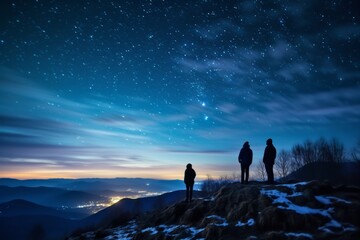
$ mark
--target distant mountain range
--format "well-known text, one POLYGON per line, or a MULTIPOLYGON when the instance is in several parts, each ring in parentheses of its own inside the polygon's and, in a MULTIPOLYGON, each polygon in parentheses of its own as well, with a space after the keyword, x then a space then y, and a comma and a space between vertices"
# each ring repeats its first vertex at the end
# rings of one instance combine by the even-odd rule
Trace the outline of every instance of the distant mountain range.
MULTIPOLYGON (((101 211, 86 218, 75 220, 70 219, 73 214, 56 209, 46 207, 23 200, 15 200, 0 204, 0 234, 2 240, 34 239, 59 240, 74 232, 81 232, 87 230, 93 230, 100 227, 125 223, 136 216, 149 212, 161 209, 184 199, 186 192, 182 190, 163 194, 164 195, 135 199, 122 199, 117 203, 101 211)), ((201 197, 201 192, 194 192, 194 197, 201 197)))
POLYGON ((74 231, 79 231, 82 229, 91 229, 124 220, 127 220, 139 214, 172 204, 184 198, 184 192, 175 190, 184 188, 184 183, 179 180, 162 180, 137 178, 133 179, 126 178, 106 179, 64 179, 22 180, 1 178, 0 181, 0 240, 34 239, 52 239, 50 240, 62 239, 74 231), (109 198, 113 196, 128 197, 154 195, 159 195, 164 192, 172 192, 163 195, 136 199, 125 198, 111 207, 90 216, 85 206, 109 203, 109 198))
POLYGON ((21 199, 45 206, 65 209, 74 208, 81 212, 91 214, 104 208, 116 199, 127 198, 125 197, 135 198, 156 195, 177 190, 184 188, 184 183, 179 180, 164 180, 137 178, 125 178, 105 179, 99 178, 77 179, 46 179, 22 180, 3 178, 0 181, 0 203, 17 199, 21 199))
MULTIPOLYGON (((4 217, 0 215, 0 234, 2 240, 39 239, 48 240, 58 240, 63 239, 71 233, 76 229, 78 222, 79 221, 66 219, 62 217, 51 215, 43 214, 30 214, 11 216, 4 216, 4 217)), ((51 214, 52 212, 50 209, 49 212, 51 214)), ((43 211, 44 209, 40 210, 43 211)))
POLYGON ((0 217, 10 217, 30 215, 47 215, 69 219, 79 219, 84 218, 88 215, 75 212, 65 211, 61 209, 52 208, 43 206, 38 204, 21 199, 18 199, 0 204, 0 217))
POLYGON ((71 191, 59 188, 49 187, 16 187, 0 186, 0 202, 7 202, 16 199, 21 199, 39 204, 41 205, 58 208, 62 207, 65 208, 73 208, 79 205, 85 204, 89 202, 106 202, 109 200, 105 197, 104 197, 90 193, 79 191, 71 191))
POLYGON ((158 193, 179 190, 184 188, 184 184, 182 180, 164 180, 141 178, 94 178, 72 179, 39 179, 21 180, 6 178, 0 178, 0 185, 11 187, 17 187, 21 186, 32 187, 51 187, 60 188, 68 190, 90 192, 94 194, 102 193, 107 191, 112 192, 119 192, 123 193, 126 192, 130 195, 136 195, 140 192, 156 192, 158 193))

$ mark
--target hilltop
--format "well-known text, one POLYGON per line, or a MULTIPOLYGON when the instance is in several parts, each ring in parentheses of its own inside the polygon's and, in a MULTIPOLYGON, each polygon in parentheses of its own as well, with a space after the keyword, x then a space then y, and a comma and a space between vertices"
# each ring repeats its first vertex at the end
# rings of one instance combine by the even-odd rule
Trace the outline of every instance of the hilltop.
POLYGON ((143 215, 123 225, 105 228, 92 232, 83 233, 79 236, 71 238, 72 240, 89 239, 213 239, 328 239, 360 239, 360 189, 356 187, 343 186, 334 186, 324 181, 312 181, 310 182, 301 182, 290 184, 267 185, 257 182, 252 182, 248 185, 243 185, 239 183, 230 183, 209 197, 195 200, 191 203, 179 202, 166 208, 143 215))

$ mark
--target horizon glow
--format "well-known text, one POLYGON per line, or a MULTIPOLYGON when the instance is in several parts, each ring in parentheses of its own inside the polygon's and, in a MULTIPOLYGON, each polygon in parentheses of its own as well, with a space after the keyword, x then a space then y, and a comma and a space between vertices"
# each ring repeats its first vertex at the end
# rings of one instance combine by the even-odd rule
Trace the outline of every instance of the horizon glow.
POLYGON ((197 1, 189 3, 182 1, 170 1, 134 3, 130 1, 71 1, 6 1, 0 3, 0 152, 0 176, 22 179, 38 178, 137 177, 164 179, 182 179, 186 164, 192 163, 199 179, 236 175, 241 171, 236 158, 244 142, 249 141, 254 154, 254 166, 262 157, 266 140, 271 137, 277 150, 289 150, 295 144, 322 137, 339 139, 349 152, 360 137, 360 28, 357 2, 330 1, 325 5, 320 1, 270 1, 197 1))

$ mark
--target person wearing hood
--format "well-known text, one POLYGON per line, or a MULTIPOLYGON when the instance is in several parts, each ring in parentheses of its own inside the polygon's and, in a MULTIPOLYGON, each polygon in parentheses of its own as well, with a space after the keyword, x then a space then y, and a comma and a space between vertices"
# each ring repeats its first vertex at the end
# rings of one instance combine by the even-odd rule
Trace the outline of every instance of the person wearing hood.
POLYGON ((248 141, 246 141, 243 145, 242 149, 240 151, 238 158, 238 160, 241 166, 241 183, 248 183, 249 175, 249 168, 252 163, 253 157, 253 153, 251 149, 248 141), (245 182, 244 180, 245 177, 245 182))
POLYGON ((184 175, 184 182, 186 186, 186 202, 191 202, 192 200, 192 196, 193 190, 194 180, 196 176, 196 172, 195 171, 192 167, 192 164, 188 163, 190 164, 187 164, 186 169, 184 175))
POLYGON ((272 140, 270 137, 268 140, 267 138, 266 145, 267 145, 264 152, 263 161, 265 165, 265 169, 267 174, 268 180, 267 182, 271 184, 275 183, 274 182, 274 179, 273 166, 275 162, 276 154, 276 149, 273 145, 272 140))

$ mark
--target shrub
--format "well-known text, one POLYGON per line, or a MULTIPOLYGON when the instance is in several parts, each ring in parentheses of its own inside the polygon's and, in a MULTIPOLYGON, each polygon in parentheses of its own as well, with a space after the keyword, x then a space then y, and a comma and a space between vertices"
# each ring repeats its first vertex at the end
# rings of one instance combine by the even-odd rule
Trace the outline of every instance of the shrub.
POLYGON ((221 187, 233 182, 236 181, 235 177, 229 178, 231 177, 224 176, 226 177, 221 177, 218 179, 214 179, 210 177, 212 176, 208 176, 207 180, 203 181, 200 190, 206 193, 213 193, 219 190, 221 187))

